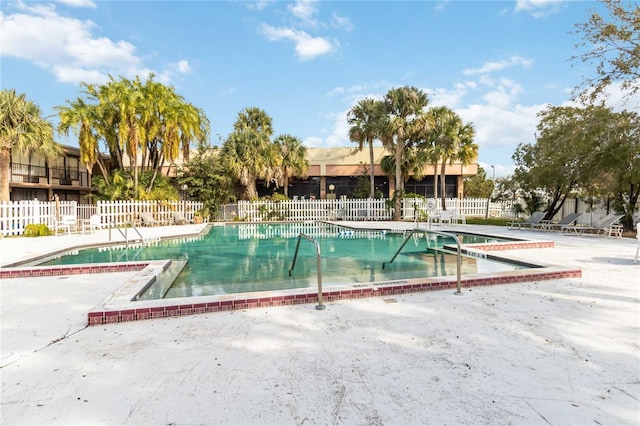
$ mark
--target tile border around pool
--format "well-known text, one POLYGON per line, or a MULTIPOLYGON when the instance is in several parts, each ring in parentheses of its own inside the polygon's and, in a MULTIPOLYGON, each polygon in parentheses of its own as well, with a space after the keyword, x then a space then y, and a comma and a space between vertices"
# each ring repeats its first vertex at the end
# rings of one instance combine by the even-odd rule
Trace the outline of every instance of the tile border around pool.
MULTIPOLYGON (((318 292, 308 288, 285 291, 271 291, 255 293, 156 300, 129 302, 127 307, 102 304, 87 314, 89 326, 141 320, 217 312, 302 304, 318 303, 318 292)), ((450 277, 413 279, 375 283, 338 286, 332 286, 332 290, 322 292, 323 303, 368 297, 387 296, 410 293, 451 289, 457 289, 457 279, 450 277)), ((460 281, 463 289, 471 287, 519 283, 568 278, 581 278, 582 270, 550 266, 533 269, 486 274, 470 275, 460 281)))
MULTIPOLYGON (((300 304, 318 303, 317 290, 311 288, 224 295, 137 301, 131 301, 140 290, 151 283, 170 264, 170 259, 160 261, 148 261, 60 266, 37 266, 6 268, 0 268, 0 279, 137 271, 138 273, 115 291, 109 298, 102 302, 88 313, 88 322, 89 326, 141 320, 215 312, 300 304)), ((456 277, 436 277, 334 286, 328 291, 322 291, 323 303, 367 297, 386 296, 457 288, 456 277)), ((461 288, 568 278, 581 278, 582 270, 542 265, 537 268, 495 273, 468 275, 461 279, 461 288)), ((469 244, 464 247, 488 251, 554 247, 554 242, 530 240, 499 243, 469 244)))

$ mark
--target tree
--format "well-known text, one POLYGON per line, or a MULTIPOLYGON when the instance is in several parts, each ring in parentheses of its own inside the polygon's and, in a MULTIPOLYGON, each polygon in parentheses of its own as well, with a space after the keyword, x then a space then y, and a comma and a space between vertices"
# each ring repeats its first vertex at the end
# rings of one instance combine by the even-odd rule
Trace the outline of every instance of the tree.
POLYGON ((0 201, 10 201, 10 164, 12 152, 27 154, 34 152, 46 159, 51 160, 61 155, 63 149, 53 140, 53 128, 50 122, 41 116, 41 109, 33 102, 28 100, 25 94, 18 94, 12 89, 2 89, 0 93, 0 201))
POLYGON ((349 112, 347 116, 347 121, 350 126, 349 131, 349 137, 352 142, 358 143, 359 149, 362 152, 365 142, 369 148, 369 172, 370 183, 369 198, 375 198, 375 183, 374 156, 373 141, 377 139, 380 132, 380 124, 382 116, 384 112, 384 103, 370 98, 365 98, 357 103, 349 112))
POLYGON ((256 199, 258 195, 256 185, 256 179, 264 179, 266 184, 278 181, 281 162, 277 146, 270 141, 273 132, 272 127, 272 118, 264 111, 255 107, 249 107, 239 113, 232 132, 224 142, 221 152, 221 158, 227 170, 239 181, 243 188, 241 197, 245 199, 256 199))
POLYGON ((470 177, 464 178, 464 188, 465 196, 476 198, 491 198, 495 185, 495 182, 487 177, 485 170, 480 166, 476 175, 470 177))
POLYGON ((633 229, 633 220, 634 214, 637 210, 638 200, 640 196, 640 116, 634 112, 623 111, 614 115, 614 122, 609 126, 609 131, 606 138, 601 139, 602 149, 601 161, 603 165, 603 172, 599 175, 606 186, 606 192, 613 200, 612 204, 615 210, 625 215, 622 222, 626 229, 633 229))
POLYGON ((395 159, 394 220, 401 220, 401 199, 404 192, 404 181, 402 173, 402 164, 404 163, 406 150, 414 146, 416 141, 416 128, 418 124, 425 125, 426 121, 419 118, 424 115, 424 109, 427 105, 429 100, 425 93, 414 87, 405 86, 398 88, 392 88, 384 95, 384 108, 385 116, 381 124, 380 139, 387 150, 395 153, 395 159))
POLYGON ((68 134, 72 129, 78 137, 82 161, 90 171, 96 163, 101 167, 105 188, 110 185, 110 177, 101 161, 100 144, 110 153, 112 163, 116 168, 128 172, 121 175, 132 179, 133 198, 145 198, 150 193, 165 161, 173 163, 181 151, 186 159, 191 143, 207 139, 209 132, 209 122, 202 110, 188 103, 170 87, 154 81, 152 74, 146 81, 110 78, 109 82, 103 85, 82 84, 85 96, 73 101, 67 101, 67 105, 57 107, 60 117, 59 133, 68 134), (150 178, 145 180, 145 185, 139 185, 139 173, 151 170, 150 178))
POLYGON ((442 106, 429 109, 428 115, 432 117, 433 127, 427 131, 423 143, 430 152, 429 158, 437 158, 440 163, 440 185, 442 204, 442 209, 446 211, 446 190, 445 181, 446 165, 458 161, 464 165, 467 165, 477 158, 478 150, 478 145, 473 142, 475 134, 475 129, 471 123, 463 123, 459 115, 447 107, 442 106))
POLYGON ((603 107, 590 106, 585 108, 551 106, 539 113, 540 121, 537 128, 538 132, 535 144, 520 144, 512 156, 516 166, 514 176, 526 194, 536 190, 543 190, 549 197, 546 219, 551 219, 560 209, 569 195, 575 195, 579 190, 589 192, 595 183, 602 167, 602 153, 605 148, 601 141, 606 139, 610 132, 608 127, 613 118, 611 111, 603 107))
POLYGON ((280 172, 285 197, 288 197, 288 188, 290 178, 294 176, 305 177, 310 165, 307 156, 307 149, 302 143, 300 139, 288 134, 277 136, 274 142, 281 157, 280 172))
POLYGON ((203 141, 198 144, 194 157, 176 169, 178 185, 187 185, 188 197, 204 203, 206 208, 214 212, 219 205, 235 201, 233 180, 230 173, 225 169, 217 149, 212 147, 206 142, 203 141))
POLYGON ((588 48, 587 52, 574 56, 570 59, 593 65, 595 69, 595 77, 586 77, 576 90, 582 98, 594 100, 606 90, 612 83, 620 83, 621 88, 628 91, 628 96, 635 94, 640 90, 640 7, 636 1, 607 0, 601 0, 611 16, 604 17, 593 10, 587 22, 575 24, 577 30, 573 33, 582 35, 582 42, 575 45, 577 49, 588 48))

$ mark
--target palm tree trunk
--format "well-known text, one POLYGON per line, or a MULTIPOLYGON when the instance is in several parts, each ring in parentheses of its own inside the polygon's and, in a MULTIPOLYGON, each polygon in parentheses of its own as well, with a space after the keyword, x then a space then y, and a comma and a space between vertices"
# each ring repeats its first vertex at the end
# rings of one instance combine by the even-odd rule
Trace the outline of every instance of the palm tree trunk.
POLYGON ((256 184, 256 180, 255 176, 251 176, 248 180, 246 185, 245 188, 245 193, 248 200, 253 200, 258 198, 258 196, 256 184))
POLYGON ((373 139, 369 139, 369 145, 370 167, 370 197, 371 199, 375 198, 375 183, 374 162, 374 158, 373 139))
POLYGON ((4 146, 4 141, 0 150, 0 201, 10 201, 10 189, 9 185, 10 175, 10 149, 4 146))
POLYGON ((394 212, 394 220, 398 221, 401 220, 401 201, 404 194, 404 182, 402 176, 402 163, 404 159, 403 156, 404 141, 401 138, 397 138, 396 143, 396 174, 395 191, 394 195, 395 199, 394 212))
POLYGON ((436 201, 437 201, 438 197, 438 175, 439 177, 437 166, 437 161, 436 164, 434 166, 434 172, 433 176, 434 182, 434 189, 433 196, 436 201))
POLYGON ((440 191, 441 189, 441 202, 442 210, 446 210, 446 197, 445 176, 446 162, 444 158, 441 167, 440 180, 441 186, 440 191))
POLYGON ((284 178, 284 183, 283 187, 284 191, 284 196, 288 198, 288 193, 289 179, 287 174, 286 171, 283 180, 284 178))

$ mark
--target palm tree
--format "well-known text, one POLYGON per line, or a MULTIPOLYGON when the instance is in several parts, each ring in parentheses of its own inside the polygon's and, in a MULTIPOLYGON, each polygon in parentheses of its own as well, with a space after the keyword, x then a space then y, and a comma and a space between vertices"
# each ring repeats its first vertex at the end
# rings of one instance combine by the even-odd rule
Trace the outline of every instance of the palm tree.
POLYGON ((95 105, 88 104, 84 99, 79 98, 75 101, 69 102, 69 106, 60 106, 56 108, 58 110, 60 119, 58 127, 58 133, 68 136, 72 128, 78 138, 80 150, 80 160, 87 170, 89 174, 89 181, 91 182, 91 177, 94 165, 97 163, 103 176, 105 185, 109 186, 109 174, 105 165, 100 155, 99 146, 99 133, 95 129, 96 123, 100 120, 96 117, 97 111, 95 105))
POLYGON ((0 201, 10 201, 9 185, 10 175, 10 164, 12 151, 20 153, 28 153, 35 152, 47 160, 51 160, 61 155, 62 149, 53 139, 53 128, 50 122, 42 117, 40 108, 34 103, 26 98, 26 94, 16 94, 15 90, 3 89, 0 93, 0 201))
POLYGON ((267 183, 274 181, 280 169, 280 158, 276 145, 271 143, 270 139, 273 134, 271 117, 264 111, 255 107, 249 107, 239 113, 232 132, 224 143, 221 152, 221 156, 228 170, 230 170, 244 188, 243 198, 248 199, 255 199, 258 195, 256 185, 256 179, 261 178, 267 183))
POLYGON ((402 174, 402 165, 405 160, 405 151, 414 145, 416 134, 416 125, 424 126, 428 122, 420 117, 424 114, 423 109, 428 105, 428 97, 424 92, 414 87, 391 88, 384 97, 384 103, 386 116, 381 125, 381 132, 380 137, 385 147, 390 151, 395 153, 395 184, 394 197, 395 201, 394 210, 394 220, 401 220, 401 200, 404 190, 404 182, 402 174))
POLYGON ((274 142, 278 148, 281 158, 281 177, 283 181, 284 195, 288 198, 288 193, 289 179, 293 176, 297 176, 304 177, 309 169, 309 162, 307 158, 307 149, 302 143, 300 139, 288 134, 277 136, 274 142))
POLYGON ((93 85, 83 84, 85 96, 58 108, 60 119, 59 132, 67 134, 72 127, 78 138, 83 163, 89 168, 97 162, 101 167, 105 180, 104 185, 108 186, 110 180, 100 160, 99 147, 100 142, 104 142, 111 155, 112 163, 119 169, 124 171, 128 168, 133 178, 133 191, 136 197, 142 196, 138 189, 138 173, 149 170, 153 172, 147 186, 144 191, 149 194, 165 161, 172 163, 179 155, 181 149, 186 159, 191 142, 205 140, 209 132, 209 123, 203 111, 188 103, 170 87, 154 81, 152 74, 146 81, 111 78, 107 85, 93 85), (126 167, 123 159, 127 155, 130 163, 126 167))
POLYGON ((357 103, 349 112, 347 116, 347 121, 350 126, 349 131, 349 137, 352 142, 358 143, 360 151, 363 151, 365 141, 369 147, 370 167, 369 165, 370 179, 370 191, 369 198, 375 198, 375 182, 373 141, 377 138, 380 132, 380 122, 384 112, 384 103, 370 98, 365 98, 357 103))
POLYGON ((434 122, 432 130, 428 134, 425 141, 430 147, 430 158, 437 158, 440 163, 440 185, 442 209, 446 211, 446 194, 445 179, 446 165, 458 161, 464 165, 468 165, 477 157, 478 151, 478 145, 472 142, 475 135, 475 129, 471 123, 463 123, 459 115, 450 109, 444 106, 430 109, 429 113, 433 118, 434 122))

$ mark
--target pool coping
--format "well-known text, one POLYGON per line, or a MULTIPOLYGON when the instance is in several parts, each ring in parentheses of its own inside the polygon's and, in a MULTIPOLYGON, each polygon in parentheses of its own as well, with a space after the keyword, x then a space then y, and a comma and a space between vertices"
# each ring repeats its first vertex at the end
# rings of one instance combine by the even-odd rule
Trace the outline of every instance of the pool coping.
MULTIPOLYGON (((135 300, 137 296, 157 279, 170 265, 172 260, 143 261, 56 266, 37 266, 0 268, 0 279, 119 272, 137 272, 108 297, 89 311, 87 317, 89 326, 206 313, 299 304, 318 304, 318 292, 316 288, 306 288, 219 295, 185 297, 149 300, 135 300)), ((512 271, 471 274, 461 277, 461 288, 505 284, 510 284, 566 278, 579 278, 583 275, 580 269, 538 264, 511 259, 507 256, 496 256, 490 253, 503 250, 542 248, 554 247, 554 241, 534 240, 516 240, 506 242, 462 245, 462 252, 472 256, 490 257, 526 265, 532 268, 512 271)), ((457 289, 457 277, 446 276, 430 278, 418 278, 377 282, 334 285, 322 292, 322 303, 367 297, 390 296, 409 293, 451 289, 457 289)))

